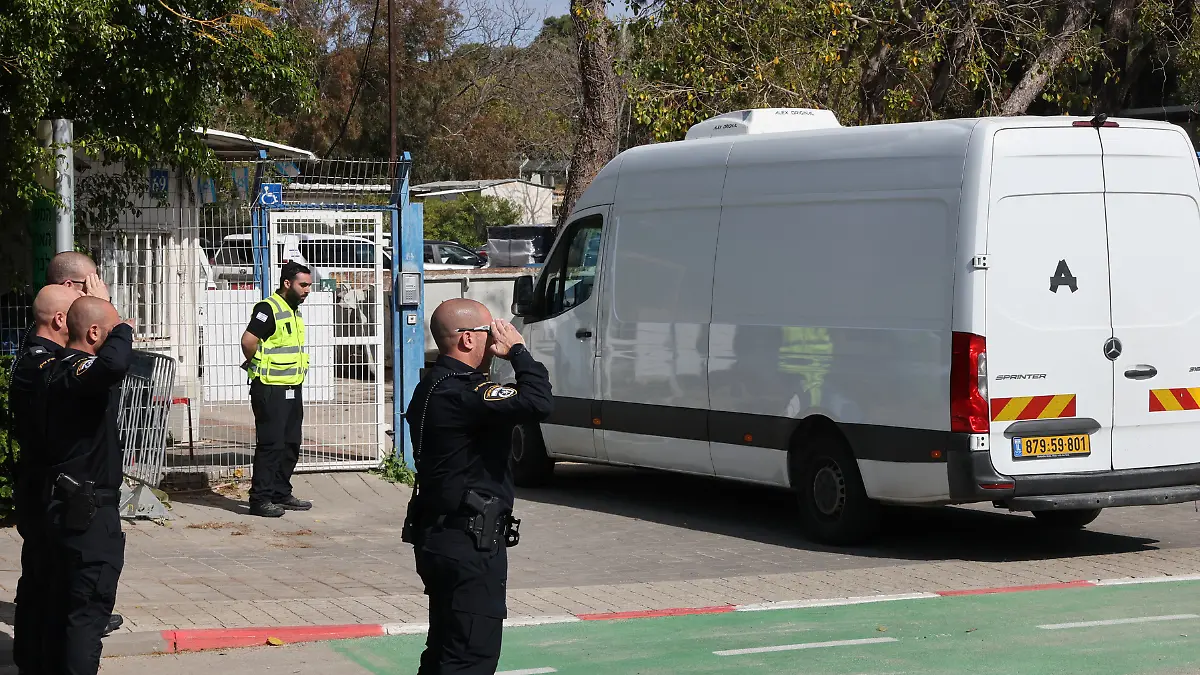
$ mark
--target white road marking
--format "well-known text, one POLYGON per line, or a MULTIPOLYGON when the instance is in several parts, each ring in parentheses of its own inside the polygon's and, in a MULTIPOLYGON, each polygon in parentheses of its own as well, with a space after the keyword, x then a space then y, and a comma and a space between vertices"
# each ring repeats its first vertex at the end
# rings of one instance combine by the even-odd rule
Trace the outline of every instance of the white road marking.
POLYGON ((546 667, 540 668, 504 671, 500 671, 495 674, 497 675, 544 675, 558 672, 555 669, 550 667, 546 667))
POLYGON ((824 607, 841 606, 905 600, 926 599, 933 599, 942 597, 934 593, 909 593, 902 594, 867 596, 830 599, 824 599, 789 601, 780 601, 743 605, 736 607, 736 611, 745 612, 824 607))
POLYGON ((402 635, 423 634, 427 632, 429 628, 429 624, 413 623, 391 623, 383 625, 384 634, 389 636, 396 635, 402 635))
POLYGON ((1094 582, 1096 586, 1115 586, 1174 582, 1193 581, 1200 581, 1200 574, 1195 574, 1191 575, 1183 575, 1139 578, 1127 578, 1099 580, 1094 582))
POLYGON ((504 620, 504 627, 516 627, 546 625, 581 622, 578 617, 567 615, 561 616, 535 616, 515 617, 504 620))
POLYGON ((858 639, 773 646, 718 651, 712 652, 719 656, 730 656, 789 651, 833 647, 867 645, 898 642, 897 638, 886 637, 882 638, 858 639))
POLYGON ((1053 630, 1079 628, 1105 626, 1120 625, 1182 620, 1199 619, 1200 615, 1192 614, 1182 614, 1178 615, 1170 615, 1103 620, 1059 624, 1039 625, 1038 629, 1053 630))

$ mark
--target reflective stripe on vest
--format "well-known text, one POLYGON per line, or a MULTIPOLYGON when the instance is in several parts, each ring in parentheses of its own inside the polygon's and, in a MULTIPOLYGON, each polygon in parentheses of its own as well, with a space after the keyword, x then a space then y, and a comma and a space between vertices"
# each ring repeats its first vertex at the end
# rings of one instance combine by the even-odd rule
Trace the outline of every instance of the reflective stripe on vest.
POLYGON ((260 343, 259 348, 252 361, 250 373, 264 384, 285 386, 298 385, 303 382, 308 369, 309 357, 303 351, 305 333, 303 320, 298 313, 293 311, 277 292, 265 300, 273 307, 276 324, 274 333, 260 343))

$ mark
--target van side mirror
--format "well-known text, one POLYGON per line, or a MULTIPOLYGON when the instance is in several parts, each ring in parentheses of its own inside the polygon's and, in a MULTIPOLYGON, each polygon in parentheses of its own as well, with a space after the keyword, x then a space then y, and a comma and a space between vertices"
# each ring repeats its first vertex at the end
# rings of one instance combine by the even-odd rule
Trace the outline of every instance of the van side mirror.
POLYGON ((525 275, 517 278, 514 282, 513 300, 511 309, 514 316, 519 317, 529 316, 533 312, 534 298, 534 277, 529 275, 525 275))

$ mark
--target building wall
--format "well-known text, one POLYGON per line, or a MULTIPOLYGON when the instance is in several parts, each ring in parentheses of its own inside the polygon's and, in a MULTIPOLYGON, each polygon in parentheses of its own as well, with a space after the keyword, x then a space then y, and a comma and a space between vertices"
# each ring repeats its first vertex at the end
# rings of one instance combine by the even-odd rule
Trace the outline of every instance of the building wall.
POLYGON ((554 203, 554 190, 549 187, 515 181, 483 189, 482 194, 507 199, 515 203, 522 210, 522 222, 514 224, 520 225, 550 223, 554 221, 553 207, 554 203))

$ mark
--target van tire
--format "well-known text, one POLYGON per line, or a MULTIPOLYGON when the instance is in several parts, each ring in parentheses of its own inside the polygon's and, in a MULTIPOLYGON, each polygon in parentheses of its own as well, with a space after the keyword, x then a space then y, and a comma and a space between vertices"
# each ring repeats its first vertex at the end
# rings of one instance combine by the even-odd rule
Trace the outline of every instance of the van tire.
POLYGON ((845 441, 834 431, 820 431, 808 441, 798 462, 793 482, 799 502, 802 528, 809 537, 821 543, 844 546, 866 542, 876 534, 881 523, 882 511, 879 504, 867 496, 857 463, 845 441))
POLYGON ((1063 510, 1033 511, 1034 518, 1044 527, 1063 530, 1081 529, 1097 519, 1103 510, 1097 507, 1096 509, 1063 510))
POLYGON ((511 442, 511 461, 515 485, 522 487, 539 487, 545 485, 553 475, 554 461, 547 456, 544 442, 538 426, 516 425, 512 431, 511 442))

